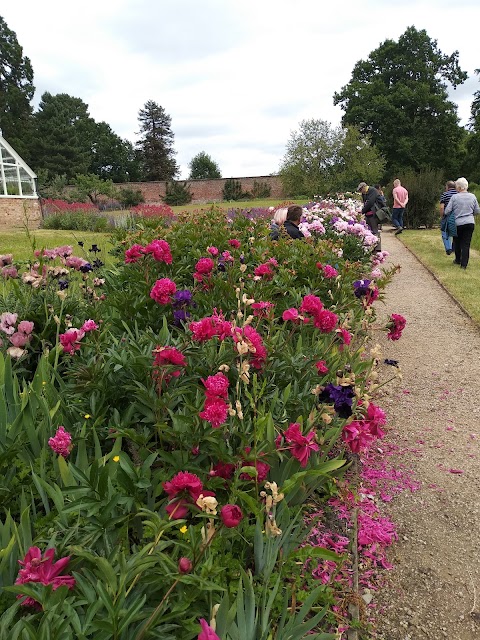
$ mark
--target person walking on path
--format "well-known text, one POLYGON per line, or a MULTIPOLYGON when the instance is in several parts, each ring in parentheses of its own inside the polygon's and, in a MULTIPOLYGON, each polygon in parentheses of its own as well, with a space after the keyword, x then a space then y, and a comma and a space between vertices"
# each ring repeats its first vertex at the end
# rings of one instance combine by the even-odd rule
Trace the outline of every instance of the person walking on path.
POLYGON ((447 255, 452 255, 454 240, 457 234, 456 232, 455 217, 452 211, 449 215, 445 215, 445 209, 449 202, 452 196, 456 194, 455 183, 454 181, 448 181, 445 186, 445 190, 440 199, 440 208, 442 216, 441 223, 441 232, 442 238, 447 255))
POLYGON ((396 227, 395 235, 402 233, 404 225, 403 222, 403 217, 406 206, 408 202, 408 192, 401 184, 401 180, 398 179, 394 180, 394 187, 392 193, 394 200, 392 210, 392 223, 394 227, 396 227))
POLYGON ((455 257, 454 264, 458 264, 462 269, 466 269, 468 265, 471 241, 475 225, 474 216, 480 214, 480 208, 477 200, 474 194, 468 193, 468 182, 463 176, 455 181, 455 186, 457 193, 452 196, 445 210, 445 215, 449 215, 453 211, 457 232, 457 237, 454 244, 455 257))
POLYGON ((365 217, 366 222, 372 233, 379 238, 378 242, 376 246, 376 251, 381 251, 381 242, 379 228, 379 220, 376 215, 376 210, 382 208, 382 204, 380 195, 377 189, 368 186, 365 182, 361 182, 357 187, 357 191, 361 194, 363 202, 364 203, 361 212, 365 217))

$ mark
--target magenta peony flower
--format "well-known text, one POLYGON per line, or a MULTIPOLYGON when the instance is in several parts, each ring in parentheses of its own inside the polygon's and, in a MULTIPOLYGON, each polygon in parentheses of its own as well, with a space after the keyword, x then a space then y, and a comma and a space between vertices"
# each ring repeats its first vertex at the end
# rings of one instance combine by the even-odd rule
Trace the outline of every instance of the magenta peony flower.
POLYGON ((251 353, 252 351, 251 362, 252 366, 257 369, 261 369, 265 363, 267 358, 267 351, 263 344, 260 334, 251 326, 248 325, 243 328, 243 336, 251 345, 251 353))
POLYGON ((298 321, 299 317, 299 313, 297 309, 293 308, 292 308, 285 310, 282 315, 282 319, 285 321, 298 321))
POLYGON ((255 276, 264 278, 266 280, 270 280, 272 279, 274 274, 270 267, 268 263, 264 263, 255 268, 254 273, 255 276))
POLYGON ((241 245, 240 241, 236 239, 230 239, 228 242, 229 245, 235 248, 239 248, 241 245))
POLYGON ((240 508, 236 505, 231 504, 227 504, 222 507, 220 514, 222 520, 224 524, 227 528, 233 528, 238 526, 243 518, 243 514, 240 508))
POLYGON ((171 250, 169 244, 164 240, 158 239, 153 241, 143 248, 143 252, 146 254, 151 254, 155 260, 159 262, 163 262, 167 264, 172 264, 172 259, 171 250))
POLYGON ((94 320, 88 318, 87 322, 86 320, 80 329, 86 333, 95 330, 97 330, 99 327, 94 320))
POLYGON ((315 437, 315 433, 312 429, 305 437, 301 432, 301 428, 299 423, 291 423, 288 428, 284 433, 285 440, 289 443, 294 445, 291 448, 291 452, 294 457, 298 459, 302 467, 305 467, 312 452, 319 450, 319 446, 314 441, 315 437))
POLYGON ((221 640, 215 632, 208 624, 205 619, 200 619, 200 623, 202 630, 198 636, 197 640, 221 640))
POLYGON ((85 334, 83 330, 74 328, 70 328, 63 334, 59 334, 59 339, 65 353, 73 353, 81 348, 80 341, 84 336, 85 334))
POLYGON ((254 303, 251 305, 254 315, 261 318, 266 318, 274 308, 276 306, 272 303, 267 301, 260 301, 254 303))
POLYGON ((316 361, 315 365, 319 374, 327 373, 329 370, 327 366, 326 367, 326 362, 323 360, 321 360, 317 362, 316 361))
POLYGON ((389 333, 387 334, 387 338, 393 341, 399 340, 406 325, 406 319, 402 316, 398 314, 391 314, 390 319, 386 326, 387 329, 389 329, 389 333))
POLYGON ((206 389, 206 395, 207 399, 211 399, 220 398, 225 400, 228 396, 229 380, 223 373, 220 372, 212 376, 208 376, 206 380, 202 379, 202 383, 203 383, 206 389))
MULTIPOLYGON (((51 585, 54 591, 61 586, 66 586, 71 590, 75 585, 75 580, 72 576, 64 575, 60 575, 69 563, 70 556, 59 559, 55 564, 53 560, 56 551, 52 548, 47 550, 42 558, 41 550, 37 547, 30 547, 25 557, 22 561, 17 561, 24 568, 20 569, 15 584, 40 583, 46 586, 51 585)), ((20 603, 24 606, 33 606, 41 609, 41 606, 32 598, 28 597, 20 603)), ((24 596, 20 595, 16 598, 24 598, 24 596)))
POLYGON ((334 313, 328 310, 322 309, 315 318, 314 323, 315 327, 320 329, 321 333, 328 333, 333 331, 338 321, 338 316, 334 313))
POLYGON ((212 470, 208 473, 210 477, 219 477, 228 480, 232 478, 235 470, 235 464, 219 462, 214 465, 212 470))
POLYGON ((165 491, 171 498, 176 497, 181 493, 186 493, 191 497, 193 501, 196 501, 202 492, 203 485, 199 477, 193 473, 181 471, 174 476, 171 480, 163 483, 163 487, 165 491))
MULTIPOLYGON (((166 347, 158 346, 153 350, 154 360, 153 366, 158 367, 173 365, 184 367, 186 366, 187 362, 184 356, 180 351, 173 347, 166 347)), ((176 369, 169 374, 173 377, 178 377, 181 373, 181 369, 176 369)))
POLYGON ((204 409, 198 415, 204 420, 211 423, 213 428, 217 428, 226 422, 228 414, 228 406, 225 401, 219 398, 210 399, 208 397, 205 402, 204 409))
POLYGON ((150 293, 150 297, 158 303, 164 305, 168 304, 171 300, 176 291, 176 287, 175 283, 171 280, 167 278, 158 279, 152 288, 150 293))
POLYGON ((300 309, 300 313, 306 313, 315 317, 321 312, 323 308, 323 304, 319 298, 314 295, 310 294, 305 296, 304 295, 300 309))
POLYGON ((215 265, 213 260, 210 258, 202 258, 198 260, 195 266, 195 271, 200 274, 205 275, 210 274, 213 270, 215 265))
POLYGON ((240 479, 245 480, 255 480, 259 483, 262 483, 266 478, 270 469, 270 465, 259 460, 253 461, 248 461, 244 460, 242 463, 242 466, 248 466, 256 468, 257 474, 252 475, 248 472, 240 473, 240 479))
POLYGON ((59 455, 65 458, 69 455, 72 449, 72 437, 70 433, 66 431, 63 426, 59 426, 54 437, 49 438, 48 444, 53 451, 59 455))
POLYGON ((194 341, 203 342, 217 336, 222 341, 226 338, 232 336, 232 326, 230 322, 226 321, 222 315, 213 314, 215 315, 203 318, 198 321, 190 323, 189 328, 192 332, 194 341))
POLYGON ((324 268, 322 269, 324 277, 328 279, 330 278, 334 278, 338 276, 338 272, 335 268, 328 264, 322 267, 324 268))
POLYGON ((213 246, 209 246, 207 249, 207 252, 211 255, 215 257, 216 256, 219 254, 219 251, 217 247, 213 246))
POLYGON ((131 248, 125 251, 125 263, 133 263, 137 262, 139 258, 145 254, 144 246, 138 244, 134 244, 131 248))
POLYGON ((350 333, 344 328, 341 328, 337 329, 337 334, 340 339, 341 339, 342 343, 342 345, 348 345, 351 343, 352 337, 350 333))

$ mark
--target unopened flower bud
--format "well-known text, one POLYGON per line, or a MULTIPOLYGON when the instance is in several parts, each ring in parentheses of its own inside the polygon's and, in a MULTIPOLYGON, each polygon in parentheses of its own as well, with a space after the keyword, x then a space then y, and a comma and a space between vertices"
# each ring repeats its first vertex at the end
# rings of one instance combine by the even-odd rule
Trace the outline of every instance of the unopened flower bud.
POLYGON ((193 567, 193 563, 192 562, 189 558, 185 557, 181 557, 179 560, 178 565, 178 569, 180 573, 185 574, 190 573, 193 567))

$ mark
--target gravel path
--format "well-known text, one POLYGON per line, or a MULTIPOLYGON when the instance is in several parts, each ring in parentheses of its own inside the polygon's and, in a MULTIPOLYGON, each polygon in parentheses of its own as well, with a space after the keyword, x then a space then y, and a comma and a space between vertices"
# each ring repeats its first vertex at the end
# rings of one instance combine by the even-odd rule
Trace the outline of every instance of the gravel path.
MULTIPOLYGON (((386 410, 389 427, 388 440, 400 448, 394 463, 413 469, 413 477, 422 485, 417 492, 404 491, 385 507, 397 527, 399 539, 390 550, 389 558, 395 568, 387 575, 387 584, 377 596, 378 616, 377 630, 373 637, 383 640, 421 640, 428 639, 471 640, 480 639, 480 384, 480 331, 419 262, 389 230, 382 235, 382 248, 390 252, 390 262, 402 266, 388 287, 384 305, 377 303, 377 314, 382 320, 391 313, 399 313, 407 317, 407 326, 399 342, 389 342, 382 336, 379 340, 383 349, 383 357, 399 360, 404 380, 388 384, 383 390, 378 403, 386 410)), ((392 368, 383 365, 382 376, 391 376, 392 368)))

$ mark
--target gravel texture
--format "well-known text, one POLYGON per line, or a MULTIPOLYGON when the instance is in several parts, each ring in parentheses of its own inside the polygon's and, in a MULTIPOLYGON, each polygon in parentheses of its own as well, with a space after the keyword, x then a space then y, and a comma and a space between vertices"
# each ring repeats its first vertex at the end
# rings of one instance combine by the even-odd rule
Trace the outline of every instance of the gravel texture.
MULTIPOLYGON (((371 636, 379 640, 421 640, 428 639, 471 640, 480 639, 480 469, 480 331, 421 264, 389 230, 382 234, 383 249, 390 252, 389 262, 402 266, 387 289, 384 304, 376 304, 378 318, 383 320, 391 313, 399 313, 407 317, 407 325, 399 342, 388 342, 384 333, 378 340, 382 347, 382 358, 398 359, 404 379, 388 383, 379 393, 378 403, 387 412, 388 426, 387 440, 400 447, 394 459, 397 466, 412 469, 413 478, 421 484, 419 491, 404 491, 385 506, 385 511, 396 524, 399 540, 390 548, 389 559, 395 567, 387 576, 385 585, 375 597, 378 612, 376 627, 371 636)), ((381 378, 385 380, 392 375, 392 367, 382 365, 381 378)))

